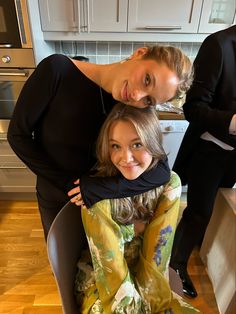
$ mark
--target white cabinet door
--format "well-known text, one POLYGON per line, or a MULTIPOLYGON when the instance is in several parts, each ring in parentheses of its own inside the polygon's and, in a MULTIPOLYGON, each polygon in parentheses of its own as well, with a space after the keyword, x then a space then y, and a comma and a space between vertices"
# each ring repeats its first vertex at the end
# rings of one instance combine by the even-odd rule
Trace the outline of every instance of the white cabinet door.
POLYGON ((39 0, 39 5, 41 22, 41 26, 43 31, 78 31, 78 0, 39 0))
POLYGON ((202 0, 133 0, 129 0, 128 32, 158 32, 189 33, 196 33, 197 31, 201 12, 202 0))
POLYGON ((88 0, 89 4, 88 10, 89 14, 88 27, 89 31, 94 32, 127 32, 127 20, 128 4, 128 0, 88 0))
POLYGON ((228 27, 235 23, 236 7, 236 0, 204 0, 201 18, 198 32, 201 33, 212 33, 217 31, 228 27))

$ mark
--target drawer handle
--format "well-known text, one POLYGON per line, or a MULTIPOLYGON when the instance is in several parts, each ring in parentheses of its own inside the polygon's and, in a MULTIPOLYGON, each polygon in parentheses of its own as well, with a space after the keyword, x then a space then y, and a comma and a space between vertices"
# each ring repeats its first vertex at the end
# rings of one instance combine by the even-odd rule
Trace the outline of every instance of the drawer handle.
POLYGON ((27 167, 25 166, 0 166, 0 169, 6 169, 4 170, 9 169, 27 169, 27 167))
POLYGON ((177 30, 182 29, 182 27, 178 25, 168 26, 169 25, 164 26, 165 25, 161 26, 147 26, 139 28, 136 29, 154 30, 177 30))

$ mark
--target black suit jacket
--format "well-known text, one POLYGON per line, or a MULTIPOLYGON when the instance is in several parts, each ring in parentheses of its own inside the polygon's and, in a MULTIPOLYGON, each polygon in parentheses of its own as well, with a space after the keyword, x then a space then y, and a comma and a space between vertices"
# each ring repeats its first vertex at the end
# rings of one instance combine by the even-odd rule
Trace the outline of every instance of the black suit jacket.
POLYGON ((207 131, 220 140, 236 148, 236 135, 229 135, 229 127, 232 117, 236 112, 236 25, 224 30, 212 34, 205 39, 200 48, 197 56, 194 62, 194 81, 186 96, 186 101, 183 107, 184 113, 186 118, 190 123, 182 142, 173 168, 180 176, 183 184, 187 184, 187 178, 186 173, 189 161, 192 155, 198 149, 198 145, 201 134, 207 131))

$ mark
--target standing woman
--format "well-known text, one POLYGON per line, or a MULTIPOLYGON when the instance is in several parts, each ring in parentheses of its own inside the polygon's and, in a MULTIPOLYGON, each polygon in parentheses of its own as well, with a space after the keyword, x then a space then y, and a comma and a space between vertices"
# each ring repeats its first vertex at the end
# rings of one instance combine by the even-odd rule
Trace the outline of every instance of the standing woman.
MULTIPOLYGON (((82 219, 89 246, 89 249, 84 250, 78 264, 78 271, 76 279, 76 292, 80 313, 85 314, 119 313, 148 314, 166 313, 189 314, 199 312, 171 291, 168 280, 169 269, 168 265, 178 216, 181 191, 181 183, 177 174, 172 171, 170 181, 159 187, 133 197, 101 200, 90 208, 82 207, 82 219)), ((155 109, 149 108, 139 109, 119 103, 113 109, 104 123, 97 142, 97 151, 98 163, 96 176, 110 177, 119 174, 129 181, 134 180, 144 173, 155 167, 162 160, 166 158, 162 145, 162 136, 157 115, 155 109)))
MULTIPOLYGON (((42 222, 46 238, 52 222, 59 211, 69 200, 67 193, 74 186, 74 182, 89 170, 96 162, 94 147, 99 130, 107 115, 117 101, 122 101, 126 104, 139 107, 146 107, 167 101, 188 88, 191 80, 191 64, 189 60, 179 49, 172 47, 147 47, 138 49, 128 60, 112 64, 100 65, 74 60, 62 55, 52 55, 44 59, 38 66, 31 77, 27 81, 18 99, 8 132, 8 141, 15 152, 22 160, 37 176, 37 195, 42 222)), ((150 172, 133 181, 129 186, 123 184, 122 179, 112 177, 100 184, 96 180, 96 188, 95 201, 103 199, 109 191, 111 198, 114 191, 119 190, 121 197, 128 196, 131 191, 137 194, 169 181, 169 170, 167 161, 163 160, 159 165, 150 172)), ((88 207, 92 205, 89 201, 94 194, 93 181, 85 183, 81 179, 80 186, 83 198, 88 207)), ((80 192, 78 187, 70 194, 80 192)), ((78 205, 81 193, 76 197, 78 205)))

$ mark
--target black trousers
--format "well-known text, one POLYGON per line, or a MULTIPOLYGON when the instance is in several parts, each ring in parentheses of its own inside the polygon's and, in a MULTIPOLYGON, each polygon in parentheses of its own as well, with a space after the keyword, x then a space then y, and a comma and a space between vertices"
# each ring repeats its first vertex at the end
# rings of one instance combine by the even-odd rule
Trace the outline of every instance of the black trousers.
POLYGON ((69 200, 69 198, 65 192, 46 180, 44 178, 38 177, 37 180, 37 187, 36 185, 38 203, 41 220, 44 232, 45 240, 47 239, 47 236, 50 228, 56 216, 62 208, 69 200))
POLYGON ((215 199, 219 187, 231 188, 235 184, 236 180, 236 150, 228 151, 221 148, 217 145, 209 141, 201 140, 199 148, 192 158, 189 163, 187 174, 188 178, 187 205, 176 231, 172 252, 171 260, 170 264, 174 267, 187 267, 188 260, 195 246, 200 243, 204 236, 208 224, 211 217, 215 199))

